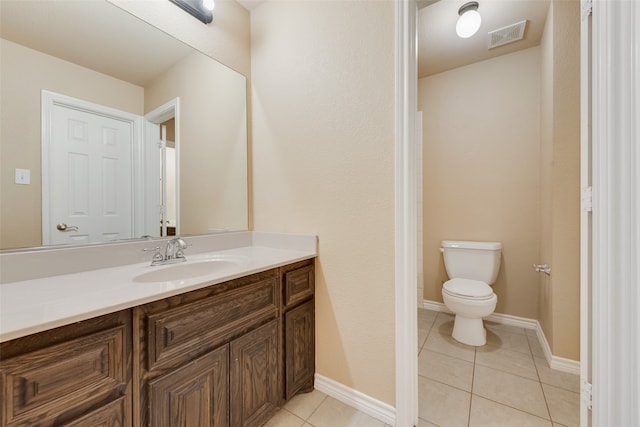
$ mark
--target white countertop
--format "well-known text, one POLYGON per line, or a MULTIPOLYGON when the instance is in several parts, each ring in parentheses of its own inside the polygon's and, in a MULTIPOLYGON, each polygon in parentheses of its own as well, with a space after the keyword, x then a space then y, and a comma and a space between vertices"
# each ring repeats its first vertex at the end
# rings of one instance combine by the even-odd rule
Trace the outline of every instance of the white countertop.
POLYGON ((133 264, 9 283, 0 284, 0 343, 9 340, 154 301, 291 263, 315 257, 317 251, 310 248, 256 246, 255 240, 253 245, 188 255, 185 263, 151 267, 149 262, 133 264), (173 267, 201 263, 212 258, 227 260, 214 271, 196 277, 178 280, 151 282, 140 282, 135 279, 143 274, 173 267))

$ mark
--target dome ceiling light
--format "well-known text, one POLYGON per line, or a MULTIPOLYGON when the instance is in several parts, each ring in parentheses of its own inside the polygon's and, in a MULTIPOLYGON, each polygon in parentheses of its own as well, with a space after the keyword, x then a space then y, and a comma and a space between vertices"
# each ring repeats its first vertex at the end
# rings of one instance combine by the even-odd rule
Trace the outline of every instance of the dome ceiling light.
POLYGON ((478 12, 479 3, 476 1, 471 1, 461 6, 458 11, 459 17, 456 26, 456 32, 459 37, 464 38, 468 38, 474 35, 480 27, 481 23, 481 16, 478 12))

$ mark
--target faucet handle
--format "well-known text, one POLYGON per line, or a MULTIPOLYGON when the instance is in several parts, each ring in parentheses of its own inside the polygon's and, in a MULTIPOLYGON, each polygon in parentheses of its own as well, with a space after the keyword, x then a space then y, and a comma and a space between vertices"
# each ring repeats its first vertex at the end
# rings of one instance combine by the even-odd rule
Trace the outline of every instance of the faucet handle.
POLYGON ((164 261, 164 258, 160 251, 161 251, 161 247, 155 247, 153 248, 145 248, 142 250, 146 252, 151 251, 155 251, 153 256, 152 259, 152 265, 155 265, 164 261))

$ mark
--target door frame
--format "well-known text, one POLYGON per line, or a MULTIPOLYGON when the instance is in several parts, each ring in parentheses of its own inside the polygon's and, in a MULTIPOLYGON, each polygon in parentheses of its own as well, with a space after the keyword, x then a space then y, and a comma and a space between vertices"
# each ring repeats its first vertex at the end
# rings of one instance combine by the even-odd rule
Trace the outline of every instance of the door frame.
POLYGON ((97 115, 129 123, 132 130, 131 141, 131 175, 132 181, 131 204, 132 232, 134 238, 142 231, 142 211, 138 209, 137 202, 144 190, 144 183, 141 165, 142 161, 142 146, 143 134, 142 117, 134 114, 47 90, 41 90, 41 181, 42 195, 41 199, 42 207, 42 245, 49 245, 52 237, 50 225, 51 217, 49 176, 51 172, 50 167, 50 148, 52 141, 52 114, 54 105, 69 108, 84 112, 88 114, 97 115))
MULTIPOLYGON (((591 230, 593 237, 581 254, 581 272, 591 274, 591 282, 581 282, 581 298, 588 298, 592 293, 591 306, 581 317, 581 337, 592 356, 582 368, 591 373, 593 385, 593 401, 592 422, 582 420, 583 425, 603 426, 612 425, 637 425, 640 420, 640 376, 638 369, 640 357, 640 317, 637 313, 640 295, 637 290, 640 277, 637 261, 640 256, 640 234, 637 227, 637 218, 640 214, 640 173, 631 174, 630 164, 640 164, 640 150, 637 146, 640 131, 640 60, 631 61, 631 53, 640 50, 640 31, 635 23, 640 22, 640 2, 593 0, 591 40, 593 50, 590 61, 581 63, 581 68, 589 66, 591 97, 581 108, 590 110, 590 122, 581 117, 581 127, 591 127, 592 151, 587 154, 588 146, 581 140, 581 158, 592 168, 593 208, 591 230)), ((413 338, 415 323, 413 316, 398 311, 416 308, 415 280, 412 276, 415 266, 415 220, 412 216, 412 196, 415 192, 415 174, 412 170, 413 164, 406 156, 413 151, 411 131, 415 124, 413 97, 417 92, 417 79, 413 77, 415 57, 411 51, 417 32, 415 0, 396 2, 396 170, 395 174, 396 204, 395 288, 396 294, 396 427, 407 427, 417 424, 417 393, 411 375, 418 378, 413 363, 416 353, 413 338)))
POLYGON ((591 122, 591 85, 592 81, 591 66, 591 0, 581 0, 580 47, 580 116, 580 183, 581 193, 580 236, 580 380, 581 390, 585 390, 580 400, 580 426, 585 427, 591 425, 591 403, 588 396, 589 392, 589 385, 592 381, 591 374, 591 303, 592 271, 591 267, 592 251, 592 185, 591 122))
POLYGON ((591 294, 591 328, 588 347, 591 353, 592 403, 592 426, 640 425, 640 344, 639 285, 640 233, 637 220, 640 215, 640 174, 636 171, 640 160, 640 63, 637 56, 640 49, 640 31, 637 25, 640 20, 640 2, 593 0, 591 42, 591 120, 593 201, 591 259, 590 272, 593 282, 587 287, 591 294))
POLYGON ((418 162, 416 145, 417 85, 417 6, 415 0, 395 1, 395 254, 395 327, 396 427, 405 427, 417 425, 418 421, 417 315, 417 216, 418 162))
POLYGON ((159 125, 171 118, 175 118, 175 136, 176 186, 176 235, 179 236, 181 231, 180 226, 180 129, 180 99, 177 97, 147 113, 144 117, 145 134, 143 155, 145 168, 144 177, 147 191, 144 198, 144 215, 146 227, 145 234, 152 236, 158 236, 158 216, 163 214, 160 211, 160 193, 159 180, 161 172, 158 159, 159 143, 159 125))

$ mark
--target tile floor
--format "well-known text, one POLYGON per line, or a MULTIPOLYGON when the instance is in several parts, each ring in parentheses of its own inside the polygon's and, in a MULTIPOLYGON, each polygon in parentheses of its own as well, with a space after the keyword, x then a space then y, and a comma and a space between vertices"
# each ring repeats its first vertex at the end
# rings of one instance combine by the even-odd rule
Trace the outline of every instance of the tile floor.
MULTIPOLYGON (((579 426, 579 376, 549 369, 534 331, 485 321, 488 332, 486 346, 476 348, 461 344, 452 339, 453 315, 420 309, 418 313, 419 391, 419 427, 440 426, 531 426, 579 426)), ((311 393, 299 395, 290 401, 267 423, 267 427, 386 427, 384 423, 352 408, 316 390, 311 393)))

